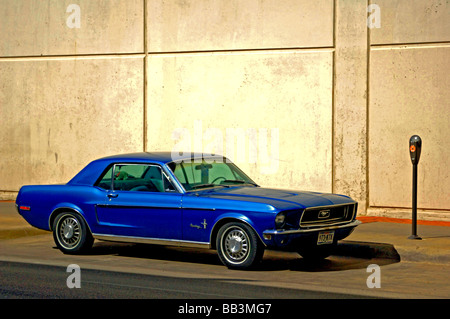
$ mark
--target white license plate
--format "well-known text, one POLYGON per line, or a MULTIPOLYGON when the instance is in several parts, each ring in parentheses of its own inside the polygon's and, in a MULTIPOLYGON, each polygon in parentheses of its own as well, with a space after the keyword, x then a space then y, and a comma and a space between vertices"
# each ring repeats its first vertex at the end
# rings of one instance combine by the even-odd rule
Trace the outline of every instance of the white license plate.
POLYGON ((317 245, 328 244, 332 244, 333 242, 334 235, 334 231, 321 231, 323 232, 319 232, 318 236, 317 245))

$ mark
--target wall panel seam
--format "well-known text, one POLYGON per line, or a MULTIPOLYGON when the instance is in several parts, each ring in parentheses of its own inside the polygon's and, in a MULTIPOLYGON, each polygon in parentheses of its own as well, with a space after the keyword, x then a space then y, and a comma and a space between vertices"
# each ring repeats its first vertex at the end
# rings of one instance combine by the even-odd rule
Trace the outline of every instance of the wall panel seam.
POLYGON ((56 60, 54 61, 61 60, 81 60, 104 59, 123 59, 142 58, 146 57, 144 53, 135 53, 131 54, 98 54, 76 55, 59 55, 37 56, 18 56, 4 57, 0 57, 0 62, 3 61, 37 61, 41 60, 43 61, 56 60))
POLYGON ((148 40, 147 35, 148 29, 147 31, 148 26, 147 21, 148 14, 147 13, 147 0, 143 0, 143 7, 144 5, 143 12, 144 15, 143 20, 143 24, 144 31, 143 33, 144 53, 145 51, 143 67, 144 68, 143 73, 143 133, 143 137, 142 141, 143 145, 142 149, 144 152, 147 151, 147 123, 148 101, 148 94, 147 90, 148 86, 148 60, 149 56, 148 51, 148 40))
POLYGON ((380 44, 382 45, 375 44, 377 45, 371 44, 370 46, 370 50, 375 51, 382 50, 403 49, 416 49, 437 48, 450 47, 450 41, 445 41, 447 42, 436 42, 416 43, 412 43, 390 44, 380 44))
MULTIPOLYGON (((366 203, 365 208, 366 214, 369 207, 370 199, 370 176, 369 172, 370 168, 369 166, 370 146, 370 112, 369 114, 370 106, 370 66, 371 52, 370 47, 371 49, 371 29, 368 27, 366 39, 367 40, 366 53, 366 151, 365 155, 366 173, 365 180, 366 178, 366 183, 365 187, 366 187, 365 193, 366 203)), ((367 7, 372 3, 368 0, 367 7)))

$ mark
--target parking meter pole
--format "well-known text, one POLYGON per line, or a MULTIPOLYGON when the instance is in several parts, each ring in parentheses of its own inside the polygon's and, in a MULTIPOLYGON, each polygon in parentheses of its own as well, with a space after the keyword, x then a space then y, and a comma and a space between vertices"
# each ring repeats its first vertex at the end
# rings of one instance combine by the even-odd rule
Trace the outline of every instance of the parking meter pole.
POLYGON ((413 176, 412 197, 412 232, 411 236, 407 237, 410 239, 420 239, 422 238, 417 235, 417 164, 413 164, 413 176))
POLYGON ((410 155, 413 166, 412 194, 412 234, 407 238, 412 239, 416 239, 420 240, 422 238, 417 235, 417 180, 418 164, 421 152, 422 142, 420 136, 415 135, 410 138, 410 155))

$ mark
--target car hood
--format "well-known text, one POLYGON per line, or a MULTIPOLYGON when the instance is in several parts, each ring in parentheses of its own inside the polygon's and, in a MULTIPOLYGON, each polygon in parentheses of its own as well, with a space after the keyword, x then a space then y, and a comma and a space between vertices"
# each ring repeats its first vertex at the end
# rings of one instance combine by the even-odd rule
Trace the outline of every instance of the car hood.
POLYGON ((213 198, 234 200, 250 202, 254 202, 268 204, 278 209, 286 209, 301 208, 333 205, 351 203, 356 202, 347 196, 327 193, 325 193, 291 190, 246 186, 241 187, 219 188, 210 189, 197 192, 198 196, 213 198))

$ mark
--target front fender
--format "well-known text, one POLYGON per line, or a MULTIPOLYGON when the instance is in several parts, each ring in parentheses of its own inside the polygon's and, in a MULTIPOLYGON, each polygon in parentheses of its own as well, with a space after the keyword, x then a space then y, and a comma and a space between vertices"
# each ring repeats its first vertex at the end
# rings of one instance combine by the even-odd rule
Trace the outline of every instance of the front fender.
POLYGON ((217 233, 222 226, 229 222, 237 221, 245 223, 249 226, 255 231, 262 243, 266 246, 266 244, 263 238, 263 231, 267 229, 266 225, 273 224, 273 219, 272 214, 267 214, 259 213, 258 216, 248 216, 241 213, 228 213, 224 213, 218 216, 217 217, 214 222, 214 225, 211 230, 210 239, 210 248, 215 249, 217 233))

